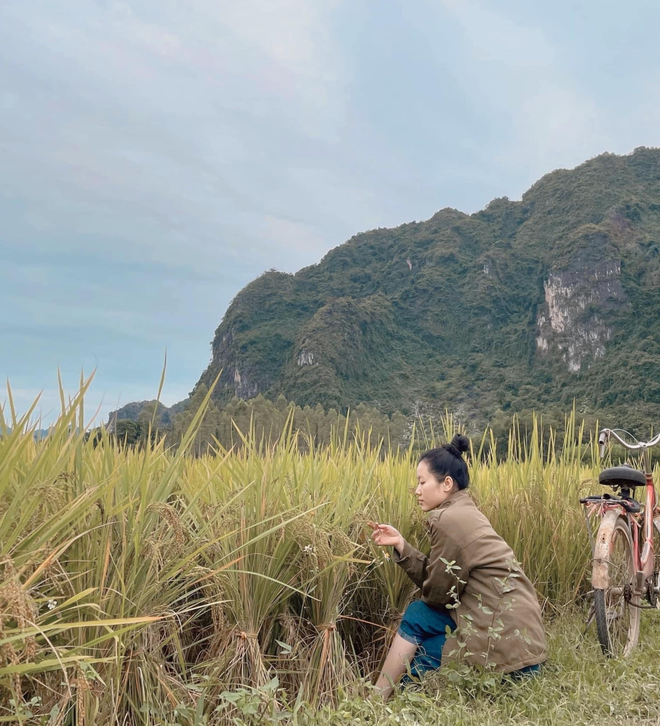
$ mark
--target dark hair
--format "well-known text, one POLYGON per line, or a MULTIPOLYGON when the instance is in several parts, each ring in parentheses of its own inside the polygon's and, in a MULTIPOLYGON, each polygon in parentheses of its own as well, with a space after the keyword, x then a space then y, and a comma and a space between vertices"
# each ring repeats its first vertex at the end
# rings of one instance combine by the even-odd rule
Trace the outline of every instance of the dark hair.
POLYGON ((467 465, 461 454, 469 450, 469 439, 465 436, 456 434, 450 443, 441 446, 427 451, 420 456, 418 463, 425 461, 431 473, 439 480, 451 475, 459 490, 467 488, 469 484, 469 475, 467 465))

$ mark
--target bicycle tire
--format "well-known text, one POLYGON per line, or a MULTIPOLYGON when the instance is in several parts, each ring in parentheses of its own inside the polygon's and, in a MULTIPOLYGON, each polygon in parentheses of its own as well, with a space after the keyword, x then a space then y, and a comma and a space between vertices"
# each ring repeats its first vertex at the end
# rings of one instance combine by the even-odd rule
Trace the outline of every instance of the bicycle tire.
MULTIPOLYGON (((654 517, 653 522, 653 534, 654 556, 654 572, 652 580, 653 584, 656 588, 660 587, 660 515, 654 517)), ((656 592, 655 599, 655 605, 657 609, 660 609, 660 595, 656 592)))
POLYGON ((606 564, 607 569, 608 585, 607 589, 594 589, 594 603, 597 632, 602 651, 608 657, 625 658, 633 651, 638 642, 640 622, 640 596, 633 591, 635 576, 633 553, 633 544, 627 520, 619 516, 613 529, 601 533, 602 523, 598 536, 609 554, 606 564))

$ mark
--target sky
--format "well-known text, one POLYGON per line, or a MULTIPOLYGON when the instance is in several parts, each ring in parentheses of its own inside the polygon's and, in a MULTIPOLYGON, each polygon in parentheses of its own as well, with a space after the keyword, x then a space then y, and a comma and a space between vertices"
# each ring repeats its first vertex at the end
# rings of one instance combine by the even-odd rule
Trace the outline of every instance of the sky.
POLYGON ((155 398, 167 351, 167 374, 162 400, 169 405, 186 397, 210 359, 210 343, 229 303, 242 287, 268 268, 294 273, 361 231, 426 219, 447 205, 471 213, 502 195, 516 200, 542 175, 556 168, 570 168, 604 151, 629 154, 636 146, 660 146, 660 5, 657 1, 567 0, 543 3, 516 0, 87 0, 2 0, 0 7, 0 379, 9 379, 16 408, 22 412, 41 394, 37 411, 48 424, 59 412, 58 369, 69 394, 74 394, 82 371, 94 374, 86 409, 99 420, 126 402, 155 398))

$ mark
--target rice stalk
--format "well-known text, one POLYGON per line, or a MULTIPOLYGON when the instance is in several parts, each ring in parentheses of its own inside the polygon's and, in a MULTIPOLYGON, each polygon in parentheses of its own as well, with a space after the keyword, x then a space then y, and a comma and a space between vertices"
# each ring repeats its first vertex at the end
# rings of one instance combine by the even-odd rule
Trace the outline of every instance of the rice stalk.
MULTIPOLYGON (((252 429, 235 433, 241 447, 226 451, 216 442, 214 455, 188 456, 204 411, 197 413, 179 451, 168 450, 161 439, 137 448, 123 446, 103 429, 93 442, 85 437, 83 401, 88 378, 68 403, 62 389, 63 412, 46 439, 36 441, 29 415, 18 416, 11 397, 0 418, 0 717, 13 718, 8 699, 25 703, 38 696, 35 718, 54 712, 54 722, 122 723, 195 722, 178 707, 211 717, 223 690, 264 685, 276 674, 289 697, 320 705, 335 703, 343 690, 376 671, 400 616, 416 590, 403 571, 372 543, 368 520, 391 523, 420 550, 428 548, 422 515, 413 496, 418 452, 452 436, 458 424, 449 414, 435 428, 418 423, 407 451, 387 450, 366 431, 336 430, 328 448, 300 447, 290 419, 288 433, 271 445, 252 429)), ((557 432, 546 431, 541 417, 534 417, 527 435, 516 422, 509 433, 507 458, 498 462, 492 431, 474 439, 469 458, 473 496, 524 566, 549 616, 579 605, 588 588, 590 555, 578 497, 598 488, 594 438, 580 426, 574 410, 566 417, 561 448, 556 448, 557 432)))

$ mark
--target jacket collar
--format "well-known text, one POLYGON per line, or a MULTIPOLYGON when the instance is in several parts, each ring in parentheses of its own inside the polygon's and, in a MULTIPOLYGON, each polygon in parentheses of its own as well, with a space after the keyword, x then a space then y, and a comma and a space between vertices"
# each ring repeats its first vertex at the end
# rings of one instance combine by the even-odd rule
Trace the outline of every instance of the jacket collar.
POLYGON ((440 511, 447 508, 452 504, 466 499, 469 495, 466 489, 461 490, 457 490, 451 493, 451 495, 443 502, 431 511, 435 512, 440 511))

